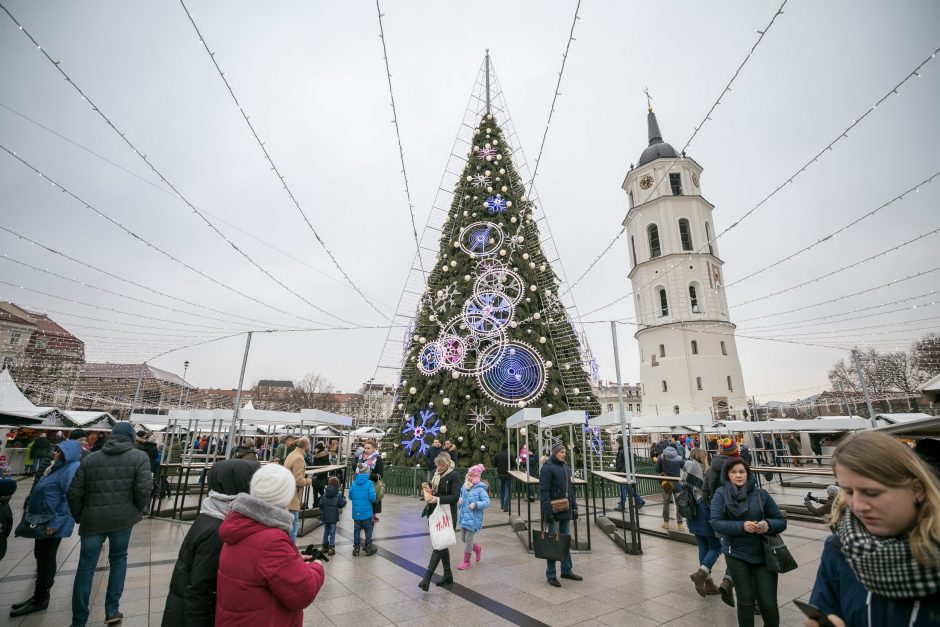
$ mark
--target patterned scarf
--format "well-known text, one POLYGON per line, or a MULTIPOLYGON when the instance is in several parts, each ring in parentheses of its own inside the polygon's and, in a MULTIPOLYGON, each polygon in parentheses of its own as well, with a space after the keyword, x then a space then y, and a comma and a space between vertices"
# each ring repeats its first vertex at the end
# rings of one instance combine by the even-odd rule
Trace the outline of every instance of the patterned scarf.
POLYGON ((367 456, 363 453, 361 457, 360 462, 369 466, 370 470, 374 471, 376 461, 380 455, 379 451, 375 450, 371 454, 367 456))
POLYGON ((894 537, 878 537, 871 534, 850 510, 846 509, 836 528, 842 552, 851 569, 863 586, 872 593, 895 599, 915 599, 928 597, 940 591, 940 567, 924 568, 913 556, 910 549, 908 534, 894 537))
POLYGON ((454 470, 455 464, 453 460, 449 460, 447 467, 442 473, 439 466, 437 468, 431 482, 432 492, 434 495, 438 495, 438 489, 441 478, 449 473, 454 470))

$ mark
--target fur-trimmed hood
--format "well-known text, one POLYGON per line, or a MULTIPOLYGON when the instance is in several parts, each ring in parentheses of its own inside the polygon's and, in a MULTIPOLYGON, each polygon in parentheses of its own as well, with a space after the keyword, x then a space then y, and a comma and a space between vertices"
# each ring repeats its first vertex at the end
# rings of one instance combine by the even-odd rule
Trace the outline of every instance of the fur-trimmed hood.
POLYGON ((289 533, 293 523, 293 516, 285 509, 275 507, 259 499, 248 494, 240 494, 233 500, 231 512, 226 518, 219 530, 219 535, 226 544, 234 544, 265 527, 279 529, 289 533))

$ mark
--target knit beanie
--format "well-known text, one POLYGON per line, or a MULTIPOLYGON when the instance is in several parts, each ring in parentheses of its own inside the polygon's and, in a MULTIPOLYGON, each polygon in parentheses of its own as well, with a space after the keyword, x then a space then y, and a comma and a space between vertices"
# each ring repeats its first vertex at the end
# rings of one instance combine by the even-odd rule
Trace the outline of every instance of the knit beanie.
POLYGON ((737 441, 733 438, 727 437, 729 438, 724 438, 719 441, 720 453, 727 456, 732 457, 740 456, 737 441))
POLYGON ((286 507, 293 498, 296 492, 296 486, 293 474, 288 470, 278 464, 266 464, 253 474, 250 483, 249 494, 275 507, 286 507))
POLYGON ((551 456, 554 457, 557 453, 565 448, 565 446, 563 442, 559 442, 552 447, 551 452, 551 456))
POLYGON ((473 466, 468 469, 467 478, 474 484, 479 483, 482 475, 485 470, 484 464, 478 464, 473 466))
POLYGON ((368 464, 364 463, 359 463, 356 470, 356 474, 371 474, 371 468, 368 464))

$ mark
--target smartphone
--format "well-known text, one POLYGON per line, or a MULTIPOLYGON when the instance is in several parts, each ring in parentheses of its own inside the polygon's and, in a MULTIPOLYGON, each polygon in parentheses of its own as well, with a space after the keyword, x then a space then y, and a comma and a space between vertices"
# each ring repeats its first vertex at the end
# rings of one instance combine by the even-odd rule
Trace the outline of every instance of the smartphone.
POLYGON ((793 603, 799 609, 809 618, 816 621, 820 627, 835 627, 834 625, 820 609, 811 604, 794 598, 793 603))

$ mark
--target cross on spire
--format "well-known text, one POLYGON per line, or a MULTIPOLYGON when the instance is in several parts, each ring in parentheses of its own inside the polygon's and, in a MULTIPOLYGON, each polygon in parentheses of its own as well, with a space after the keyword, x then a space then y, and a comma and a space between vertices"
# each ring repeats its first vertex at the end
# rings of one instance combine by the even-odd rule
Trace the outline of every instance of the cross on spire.
POLYGON ((648 110, 650 112, 652 112, 652 108, 651 101, 652 99, 648 89, 648 87, 645 87, 643 91, 645 95, 647 100, 648 110))

